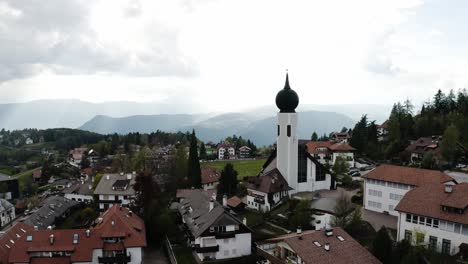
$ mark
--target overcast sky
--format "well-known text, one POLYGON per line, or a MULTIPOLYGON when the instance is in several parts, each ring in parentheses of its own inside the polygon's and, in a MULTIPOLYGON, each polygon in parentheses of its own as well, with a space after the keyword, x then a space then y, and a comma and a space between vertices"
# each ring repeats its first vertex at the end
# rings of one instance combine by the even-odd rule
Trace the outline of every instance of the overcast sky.
POLYGON ((118 100, 191 104, 194 112, 207 111, 229 111, 274 103, 276 92, 284 86, 285 68, 289 69, 291 86, 298 92, 302 104, 356 104, 367 103, 388 104, 409 98, 418 104, 432 96, 439 88, 445 91, 468 86, 468 0, 358 0, 287 1, 267 0, 122 0, 93 1, 57 0, 0 0, 0 102, 20 102, 45 98, 74 98, 93 102, 114 101, 118 100))

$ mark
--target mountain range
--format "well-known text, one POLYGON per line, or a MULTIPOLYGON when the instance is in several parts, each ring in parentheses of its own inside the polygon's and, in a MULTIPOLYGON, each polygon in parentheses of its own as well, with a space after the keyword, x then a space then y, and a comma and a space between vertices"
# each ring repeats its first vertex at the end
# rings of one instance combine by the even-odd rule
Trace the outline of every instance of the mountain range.
MULTIPOLYGON (((187 114, 183 112, 186 107, 156 103, 117 102, 91 103, 72 99, 68 100, 41 100, 24 103, 0 104, 0 128, 11 129, 36 128, 40 129, 61 127, 78 128, 104 134, 110 133, 151 132, 157 129, 170 132, 196 130, 199 137, 205 141, 217 141, 234 134, 253 140, 258 145, 271 144, 274 140, 276 128, 276 117, 277 108, 273 105, 253 108, 240 112, 187 114)), ((369 113, 369 120, 375 120, 379 123, 384 121, 390 112, 391 106, 381 105, 311 105, 303 104, 298 107, 299 118, 298 137, 303 138, 310 138, 312 132, 316 131, 319 135, 339 130, 343 127, 353 127, 362 114, 369 113)))

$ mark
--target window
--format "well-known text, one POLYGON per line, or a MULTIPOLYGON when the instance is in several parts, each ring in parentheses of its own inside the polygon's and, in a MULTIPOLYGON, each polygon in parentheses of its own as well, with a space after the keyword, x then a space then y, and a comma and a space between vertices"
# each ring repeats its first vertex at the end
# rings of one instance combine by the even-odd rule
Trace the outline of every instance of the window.
POLYGON ((428 226, 432 226, 432 218, 427 218, 426 221, 426 225, 428 226))
POLYGON ((454 228, 454 232, 458 234, 462 233, 461 232, 461 224, 456 224, 455 222, 454 228))
POLYGON ((436 250, 437 248, 437 237, 431 236, 429 238, 429 248, 433 250, 436 250))
POLYGON ((233 256, 237 255, 237 250, 236 249, 232 249, 232 255, 235 255, 233 256))
POLYGON ((32 235, 28 235, 26 241, 31 242, 33 238, 33 236, 32 235))
POLYGON ((299 183, 306 182, 307 182, 307 155, 306 151, 300 151, 300 153, 298 156, 298 181, 299 183))
POLYGON ((420 232, 416 232, 416 243, 419 244, 423 243, 425 238, 425 234, 420 232))
POLYGON ((317 164, 316 167, 316 181, 324 181, 326 178, 326 173, 324 168, 319 164, 317 164))
POLYGON ((411 242, 412 238, 412 232, 408 230, 405 230, 405 232, 404 239, 410 242, 411 242))
POLYGON ((421 217, 423 216, 419 217, 419 224, 424 225, 425 223, 425 217, 421 217))
POLYGON ((73 244, 78 244, 78 234, 74 234, 73 237, 73 244))
POLYGON ((291 125, 287 125, 287 136, 290 137, 291 135, 291 125))
POLYGON ((451 241, 446 239, 443 239, 442 243, 442 247, 441 252, 444 254, 450 254, 451 241))
POLYGON ((277 128, 277 135, 280 136, 280 125, 278 125, 277 128))
POLYGON ((413 216, 412 223, 413 223, 417 224, 418 222, 418 216, 414 215, 413 216))
POLYGON ((438 228, 439 226, 439 220, 435 219, 433 221, 433 226, 434 228, 438 228))
POLYGON ((224 256, 228 256, 229 254, 229 250, 224 250, 224 256))
POLYGON ((212 234, 214 231, 214 227, 212 225, 209 230, 212 234))
POLYGON ((411 222, 411 217, 413 216, 410 214, 406 214, 406 222, 411 222))

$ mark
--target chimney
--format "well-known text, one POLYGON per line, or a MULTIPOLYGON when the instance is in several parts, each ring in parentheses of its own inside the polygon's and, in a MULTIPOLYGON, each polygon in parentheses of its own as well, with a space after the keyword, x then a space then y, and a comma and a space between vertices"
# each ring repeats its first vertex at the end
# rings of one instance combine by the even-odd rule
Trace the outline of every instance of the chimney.
POLYGON ((298 225, 296 233, 299 234, 303 233, 302 232, 302 229, 300 225, 299 227, 298 225))
POLYGON ((38 226, 34 226, 34 230, 38 230, 38 226))
POLYGON ((333 236, 333 228, 329 227, 326 227, 325 230, 325 234, 328 238, 329 237, 333 236))
POLYGON ((227 195, 223 195, 223 201, 222 199, 223 207, 227 207, 227 195))
POLYGON ((445 186, 445 193, 452 193, 453 189, 453 184, 449 183, 446 183, 445 186))
POLYGON ((248 218, 244 217, 242 222, 243 222, 244 225, 247 226, 247 219, 248 218))
POLYGON ((91 233, 90 229, 87 229, 86 232, 86 237, 88 237, 89 239, 90 235, 90 231, 91 233))
POLYGON ((324 248, 327 252, 330 251, 330 244, 327 242, 324 246, 324 248))
POLYGON ((212 198, 209 203, 209 211, 212 211, 214 207, 214 202, 212 198))
POLYGON ((53 245, 54 243, 54 236, 52 233, 49 238, 50 245, 53 245))
POLYGON ((52 226, 48 226, 47 229, 48 230, 52 230, 52 226))

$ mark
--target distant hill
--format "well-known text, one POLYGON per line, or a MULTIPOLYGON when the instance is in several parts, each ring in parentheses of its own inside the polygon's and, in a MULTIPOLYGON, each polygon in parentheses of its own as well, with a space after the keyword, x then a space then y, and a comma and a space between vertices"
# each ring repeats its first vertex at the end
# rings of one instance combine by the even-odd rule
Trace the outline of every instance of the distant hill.
MULTIPOLYGON (((185 131, 195 129, 199 138, 204 141, 217 141, 234 134, 250 139, 258 145, 268 145, 274 143, 276 136, 276 117, 273 111, 269 117, 259 119, 255 112, 247 113, 234 113, 222 114, 200 121, 200 116, 184 115, 162 115, 132 116, 121 118, 114 118, 100 115, 93 118, 81 126, 80 129, 86 130, 103 134, 116 133, 143 132, 151 132, 157 129, 170 132, 185 131)), ((308 111, 299 113, 299 119, 298 134, 299 138, 309 138, 314 130, 320 135, 341 129, 343 126, 348 127, 354 127, 355 121, 345 115, 331 112, 308 111)))
MULTIPOLYGON (((4 128, 9 130, 29 128, 35 128, 42 129, 62 127, 67 128, 77 128, 97 116, 105 116, 117 118, 140 115, 182 114, 193 113, 193 108, 189 105, 178 105, 150 102, 146 103, 121 101, 113 102, 93 103, 70 99, 59 99, 55 100, 40 100, 23 103, 0 104, 0 129, 4 128)), ((208 126, 211 128, 216 127, 221 127, 228 122, 238 127, 242 124, 247 124, 252 121, 264 119, 272 116, 277 112, 277 108, 273 105, 269 105, 250 109, 236 113, 224 113, 226 114, 215 113, 197 114, 193 123, 205 122, 199 124, 203 127, 208 126), (212 116, 217 118, 208 121, 212 116)), ((375 120, 379 123, 383 122, 390 114, 391 106, 387 105, 356 104, 326 105, 320 105, 300 104, 298 108, 298 112, 318 111, 325 112, 333 112, 345 115, 356 121, 364 114, 368 114, 369 120, 375 120)))

